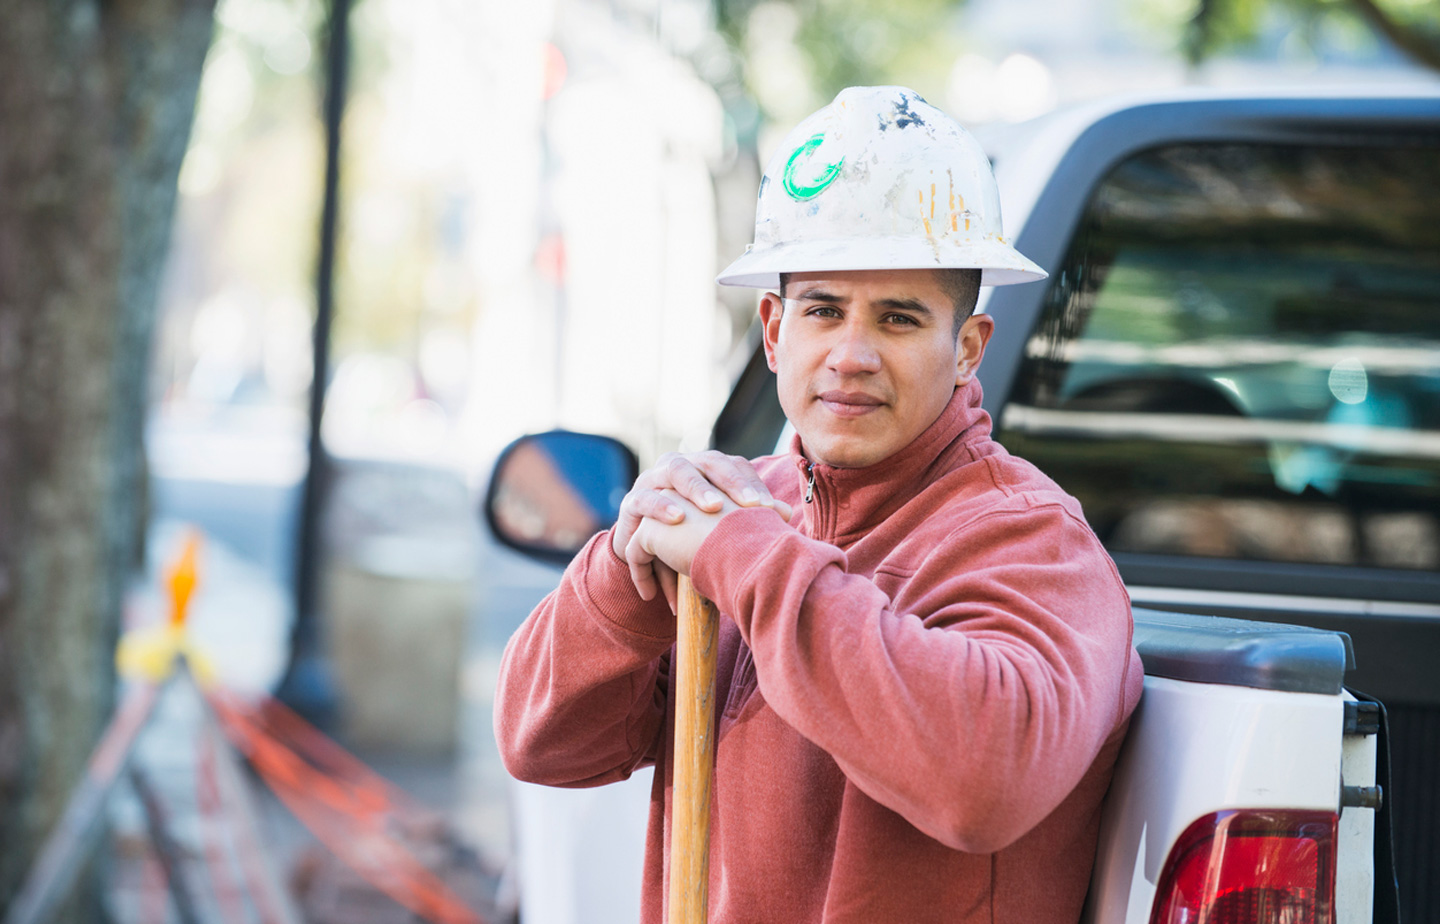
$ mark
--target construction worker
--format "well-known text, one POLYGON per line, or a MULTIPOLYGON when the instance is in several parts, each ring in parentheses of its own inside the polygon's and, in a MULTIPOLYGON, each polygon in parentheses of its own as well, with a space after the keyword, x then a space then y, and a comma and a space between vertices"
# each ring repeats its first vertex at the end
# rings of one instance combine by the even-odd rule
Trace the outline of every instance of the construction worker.
POLYGON ((1092 867, 1102 797, 1143 680, 1125 588, 1076 502, 1044 475, 994 442, 975 374, 996 319, 973 313, 979 286, 1041 280, 1045 273, 1004 241, 989 161, 968 133, 909 89, 849 88, 790 133, 761 180, 754 244, 720 276, 719 283, 759 287, 764 349, 795 437, 787 453, 750 462, 713 452, 669 455, 637 479, 614 528, 591 541, 509 643, 501 672, 495 724, 505 764, 517 778, 558 786, 599 786, 655 764, 642 904, 645 922, 663 921, 674 742, 668 675, 675 636, 674 575, 684 574, 722 611, 709 891, 712 922, 1069 922, 1078 920, 1092 867))

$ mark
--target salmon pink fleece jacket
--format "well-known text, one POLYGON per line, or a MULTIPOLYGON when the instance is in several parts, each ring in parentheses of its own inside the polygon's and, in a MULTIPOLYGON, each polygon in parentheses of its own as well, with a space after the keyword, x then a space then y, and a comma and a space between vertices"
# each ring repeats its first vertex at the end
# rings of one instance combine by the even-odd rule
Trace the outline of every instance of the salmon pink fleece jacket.
MULTIPOLYGON (((942 415, 905 450, 866 469, 810 465, 797 438, 789 454, 755 462, 767 486, 798 511, 792 525, 768 508, 741 509, 725 515, 693 559, 693 582, 722 612, 709 894, 712 922, 984 922, 988 924, 1073 924, 1079 917, 1094 857, 1101 801, 1143 680, 1126 590, 1075 501, 1035 468, 993 442, 977 382, 958 389, 942 415)), ((560 786, 592 786, 625 778, 641 765, 655 764, 643 893, 643 921, 659 924, 665 916, 674 719, 666 689, 676 623, 663 600, 642 601, 604 533, 588 544, 506 648, 497 695, 495 729, 507 769, 519 779, 560 786)))

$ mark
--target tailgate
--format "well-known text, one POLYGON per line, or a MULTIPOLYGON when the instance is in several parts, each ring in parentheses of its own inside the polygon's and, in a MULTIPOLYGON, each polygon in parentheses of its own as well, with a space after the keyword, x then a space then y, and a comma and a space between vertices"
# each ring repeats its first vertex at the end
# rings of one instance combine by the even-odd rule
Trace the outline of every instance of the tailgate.
MULTIPOLYGON (((1212 813, 1245 808, 1334 812, 1341 807, 1343 785, 1353 802, 1359 787, 1375 785, 1375 736, 1345 735, 1348 696, 1342 685, 1351 657, 1348 638, 1341 633, 1267 623, 1135 609, 1135 643, 1146 668, 1145 693, 1135 715, 1106 803, 1086 919, 1093 924, 1147 924, 1164 863, 1176 841, 1191 823, 1212 813)), ((1336 851, 1336 924, 1362 924, 1372 919, 1374 810, 1347 806, 1341 813, 1336 851)))

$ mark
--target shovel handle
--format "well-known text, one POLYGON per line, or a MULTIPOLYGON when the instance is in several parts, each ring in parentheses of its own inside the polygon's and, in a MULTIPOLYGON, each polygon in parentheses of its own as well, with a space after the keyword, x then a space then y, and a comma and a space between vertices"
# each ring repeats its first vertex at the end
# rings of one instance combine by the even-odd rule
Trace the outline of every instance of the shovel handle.
POLYGON ((678 586, 679 597, 675 675, 675 722, 671 844, 669 870, 668 924, 704 924, 707 917, 710 809, 714 761, 714 704, 718 649, 718 610, 695 590, 688 577, 680 575, 678 586))

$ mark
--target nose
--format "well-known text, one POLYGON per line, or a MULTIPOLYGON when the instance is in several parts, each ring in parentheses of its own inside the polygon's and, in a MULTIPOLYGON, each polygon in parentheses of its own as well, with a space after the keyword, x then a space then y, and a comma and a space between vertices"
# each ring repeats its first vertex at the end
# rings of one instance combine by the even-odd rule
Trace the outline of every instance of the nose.
POLYGON ((858 319, 852 319, 839 330, 827 356, 827 365, 835 373, 846 376, 867 374, 878 372, 881 365, 880 354, 874 341, 875 333, 869 326, 858 319))

